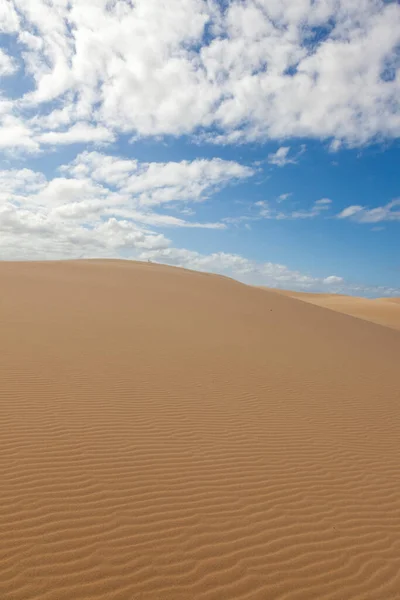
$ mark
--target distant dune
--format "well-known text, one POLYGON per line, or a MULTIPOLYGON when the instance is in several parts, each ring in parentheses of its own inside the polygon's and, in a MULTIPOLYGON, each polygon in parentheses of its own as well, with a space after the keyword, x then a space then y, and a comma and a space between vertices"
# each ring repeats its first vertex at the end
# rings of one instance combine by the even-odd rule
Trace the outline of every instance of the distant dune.
POLYGON ((6 600, 398 600, 400 596, 400 337, 393 312, 400 308, 392 301, 374 301, 371 311, 363 301, 320 296, 315 305, 287 295, 247 286, 226 278, 169 267, 124 261, 72 261, 40 263, 0 263, 0 382, 0 598, 6 600), (366 318, 382 322, 389 327, 367 322, 366 318))
POLYGON ((400 298, 396 297, 387 297, 385 298, 379 298, 378 300, 385 302, 392 302, 398 304, 400 304, 400 298))
POLYGON ((400 330, 400 298, 389 298, 369 299, 344 295, 328 294, 320 294, 297 292, 282 290, 274 290, 279 293, 293 297, 303 301, 363 319, 389 327, 400 330))

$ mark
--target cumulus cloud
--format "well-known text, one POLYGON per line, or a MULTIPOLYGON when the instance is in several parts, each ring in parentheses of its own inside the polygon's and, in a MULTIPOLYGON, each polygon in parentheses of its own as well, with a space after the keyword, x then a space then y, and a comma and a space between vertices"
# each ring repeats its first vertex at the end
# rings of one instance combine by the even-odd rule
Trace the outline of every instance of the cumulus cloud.
POLYGON ((98 182, 112 186, 121 191, 135 197, 137 203, 143 206, 150 206, 163 205, 179 201, 202 201, 225 185, 252 177, 254 173, 253 169, 233 161, 227 161, 215 158, 210 160, 198 159, 191 161, 161 163, 137 163, 136 161, 104 155, 97 152, 83 152, 70 165, 63 167, 63 171, 79 178, 89 177, 98 182))
POLYGON ((350 219, 362 223, 376 223, 386 221, 400 221, 400 199, 396 199, 383 206, 373 208, 369 208, 359 205, 353 205, 346 208, 336 216, 340 219, 350 219))
POLYGON ((13 74, 17 69, 17 67, 14 60, 0 48, 0 76, 5 76, 13 74))
MULTIPOLYGON (((342 144, 359 145, 379 137, 393 138, 400 134, 398 58, 400 7, 398 3, 381 0, 284 0, 246 0, 223 3, 218 0, 170 0, 167 4, 156 0, 121 0, 117 2, 76 0, 58 2, 11 0, 0 5, 0 32, 16 38, 19 56, 0 59, 1 69, 11 76, 17 61, 32 85, 13 102, 13 116, 22 121, 33 137, 31 144, 68 143, 76 136, 87 141, 108 141, 119 132, 142 136, 196 134, 202 133, 214 141, 224 143, 269 139, 284 140, 290 137, 331 139, 333 150, 342 144)), ((29 149, 26 138, 19 136, 20 146, 29 149)))
POLYGON ((12 169, 0 171, 0 200, 6 200, 11 193, 15 197, 19 192, 20 194, 36 192, 45 184, 46 180, 45 176, 41 172, 36 172, 30 169, 25 168, 21 169, 12 169))
POLYGON ((345 280, 341 277, 332 275, 323 279, 323 283, 328 285, 335 284, 342 284, 344 281, 345 280))
POLYGON ((32 153, 39 151, 41 145, 34 139, 32 129, 25 123, 23 119, 12 114, 9 101, 4 103, 4 109, 2 115, 1 104, 0 100, 0 150, 8 149, 11 150, 21 150, 32 153))
POLYGON ((228 226, 222 222, 203 222, 155 211, 156 207, 167 207, 175 203, 200 202, 222 187, 253 175, 253 170, 234 162, 214 159, 163 163, 142 163, 138 161, 94 152, 83 152, 69 163, 59 168, 59 175, 49 179, 41 172, 28 169, 7 169, 0 171, 0 247, 3 258, 57 258, 75 256, 105 255, 124 251, 134 254, 146 250, 161 250, 169 247, 172 242, 161 233, 154 232, 153 228, 173 228, 180 227, 214 229, 224 229, 228 226))

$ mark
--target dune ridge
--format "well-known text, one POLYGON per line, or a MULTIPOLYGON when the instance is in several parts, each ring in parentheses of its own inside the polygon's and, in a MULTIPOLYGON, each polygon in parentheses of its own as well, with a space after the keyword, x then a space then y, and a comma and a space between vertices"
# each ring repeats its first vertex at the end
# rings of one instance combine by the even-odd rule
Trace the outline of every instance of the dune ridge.
POLYGON ((273 290, 279 293, 285 295, 322 307, 359 318, 395 329, 400 330, 400 298, 392 297, 373 299, 336 294, 313 293, 305 292, 299 292, 284 290, 273 290))
POLYGON ((385 302, 392 302, 398 304, 400 304, 400 298, 398 297, 385 297, 383 298, 379 298, 378 300, 385 302))
POLYGON ((247 286, 226 278, 157 265, 120 261, 69 261, 41 263, 0 263, 1 360, 0 365, 0 597, 9 600, 240 600, 358 600, 394 600, 400 598, 400 378, 398 372, 400 337, 398 331, 278 294, 247 286))

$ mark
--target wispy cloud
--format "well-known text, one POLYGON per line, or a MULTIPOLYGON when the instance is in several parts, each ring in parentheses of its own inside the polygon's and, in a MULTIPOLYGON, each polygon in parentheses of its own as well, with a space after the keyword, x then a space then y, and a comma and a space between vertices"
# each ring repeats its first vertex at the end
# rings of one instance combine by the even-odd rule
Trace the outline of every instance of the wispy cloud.
POLYGON ((283 202, 289 198, 291 195, 292 197, 292 193, 285 193, 278 196, 277 201, 279 203, 283 202))
POLYGON ((290 146, 283 146, 279 148, 275 153, 269 153, 267 161, 268 163, 278 167, 283 167, 289 164, 297 164, 299 159, 306 150, 306 147, 303 143, 297 151, 289 156, 290 150, 290 146))
POLYGON ((330 209, 330 205, 332 204, 332 200, 327 198, 323 198, 316 201, 310 209, 294 211, 290 214, 291 218, 295 219, 314 218, 319 216, 325 211, 330 209))
POLYGON ((400 199, 396 199, 383 206, 372 208, 359 205, 352 205, 346 208, 336 216, 340 219, 349 219, 361 223, 375 223, 387 221, 400 221, 400 199))
POLYGON ((266 201, 257 201, 254 206, 259 210, 259 217, 263 218, 280 220, 287 219, 305 219, 318 217, 326 211, 330 209, 332 202, 333 201, 325 197, 314 202, 314 204, 309 208, 298 210, 278 210, 266 201))
POLYGON ((225 217, 221 220, 225 223, 229 225, 239 225, 246 222, 259 219, 257 217, 249 215, 241 215, 239 216, 229 217, 225 217))
POLYGON ((280 167, 286 166, 288 164, 293 164, 296 162, 294 158, 289 158, 288 155, 291 148, 287 146, 285 147, 281 147, 274 153, 270 153, 268 156, 268 163, 280 167))

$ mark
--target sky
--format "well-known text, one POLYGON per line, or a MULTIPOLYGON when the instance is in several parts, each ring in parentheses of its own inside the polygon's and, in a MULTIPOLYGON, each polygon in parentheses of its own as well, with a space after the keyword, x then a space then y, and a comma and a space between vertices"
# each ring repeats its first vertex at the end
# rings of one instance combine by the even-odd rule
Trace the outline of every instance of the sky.
POLYGON ((400 3, 385 0, 97 0, 0 0, 0 260, 29 260, 114 257, 146 260, 224 274, 251 284, 299 290, 375 297, 400 295, 400 3))

